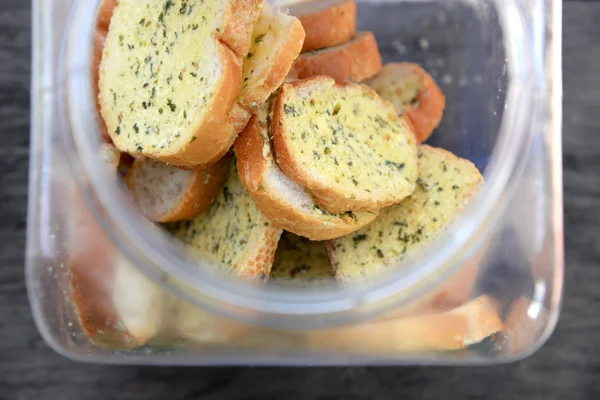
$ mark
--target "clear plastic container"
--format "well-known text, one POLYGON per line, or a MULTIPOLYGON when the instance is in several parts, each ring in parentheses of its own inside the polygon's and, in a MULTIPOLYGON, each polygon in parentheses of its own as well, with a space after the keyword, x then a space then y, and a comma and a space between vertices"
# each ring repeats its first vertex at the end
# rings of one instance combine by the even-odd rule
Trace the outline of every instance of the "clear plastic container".
POLYGON ((440 0, 436 1, 358 0, 359 29, 375 32, 384 61, 414 61, 424 65, 444 90, 448 101, 443 122, 430 141, 474 162, 484 173, 487 185, 452 227, 423 254, 405 262, 391 273, 355 287, 303 287, 268 285, 257 287, 209 272, 186 259, 164 233, 140 217, 119 180, 104 166, 90 87, 90 60, 94 12, 100 0, 33 0, 33 93, 27 259, 26 271, 30 302, 40 333, 55 350, 72 359, 90 362, 183 365, 254 364, 485 364, 515 360, 533 353, 547 338, 555 326, 561 302, 563 271, 561 144, 561 0, 440 0), (502 329, 481 343, 470 345, 464 337, 464 349, 454 350, 424 339, 440 330, 439 316, 483 295, 490 299, 502 321, 502 329), (96 328, 84 333, 74 306, 73 295, 85 304, 81 317, 96 328), (82 274, 80 284, 71 287, 71 274, 82 274), (132 340, 130 333, 148 340, 132 340))

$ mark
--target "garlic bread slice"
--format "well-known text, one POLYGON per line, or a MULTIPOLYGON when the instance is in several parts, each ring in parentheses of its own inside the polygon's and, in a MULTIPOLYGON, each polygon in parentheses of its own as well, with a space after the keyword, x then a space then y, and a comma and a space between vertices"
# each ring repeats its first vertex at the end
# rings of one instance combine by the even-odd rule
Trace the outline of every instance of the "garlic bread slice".
POLYGON ((284 173, 293 180, 312 191, 319 206, 332 213, 362 210, 378 210, 383 207, 398 203, 413 192, 418 177, 416 141, 410 128, 403 119, 398 117, 392 105, 384 101, 371 89, 364 85, 353 84, 337 85, 331 77, 317 77, 311 79, 283 84, 274 107, 271 127, 277 162, 284 173))
POLYGON ((450 224, 457 214, 462 211, 483 182, 483 178, 475 166, 467 160, 459 158, 445 150, 422 145, 418 155, 420 174, 415 192, 399 204, 381 210, 379 217, 368 226, 352 234, 328 243, 329 254, 336 277, 340 281, 351 281, 371 276, 395 266, 407 256, 419 252, 438 237, 450 224))
POLYGON ((236 169, 236 164, 233 160, 229 166, 228 174, 224 185, 212 204, 206 212, 190 220, 178 223, 175 232, 176 237, 186 243, 192 255, 209 262, 226 272, 244 279, 253 280, 266 280, 269 276, 277 246, 282 230, 273 226, 261 213, 240 182, 236 169))
POLYGON ((235 149, 238 162, 238 169, 241 182, 264 215, 276 226, 312 240, 327 240, 346 235, 361 228, 375 219, 378 213, 369 211, 346 212, 333 214, 326 211, 317 205, 313 197, 306 191, 304 187, 287 177, 279 168, 274 158, 271 146, 270 115, 272 102, 268 101, 258 111, 236 142, 235 149))
POLYGON ((101 112, 112 140, 119 149, 134 156, 143 156, 185 167, 194 167, 215 162, 230 148, 235 136, 227 122, 228 115, 242 85, 242 60, 248 53, 252 33, 264 0, 209 0, 199 1, 177 0, 149 0, 142 3, 134 0, 120 0, 115 7, 106 39, 99 71, 99 100, 101 112))

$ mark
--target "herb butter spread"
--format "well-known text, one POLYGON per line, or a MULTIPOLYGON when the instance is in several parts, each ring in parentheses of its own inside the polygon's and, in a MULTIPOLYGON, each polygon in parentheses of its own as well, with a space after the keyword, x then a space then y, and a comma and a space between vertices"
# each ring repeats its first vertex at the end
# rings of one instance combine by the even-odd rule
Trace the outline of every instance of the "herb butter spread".
POLYGON ((151 155, 174 146, 184 146, 196 139, 194 132, 198 125, 211 111, 207 104, 219 86, 221 65, 213 34, 220 31, 223 12, 228 2, 220 0, 150 0, 144 1, 120 0, 115 8, 105 46, 101 68, 101 90, 100 94, 103 116, 114 142, 121 150, 134 154, 142 153, 151 155))
MULTIPOLYGON (((285 85, 278 103, 279 111, 278 131, 283 145, 294 165, 294 169, 305 185, 319 197, 317 190, 326 190, 330 197, 355 200, 356 207, 347 209, 375 209, 399 202, 414 190, 418 173, 416 157, 416 143, 410 128, 396 113, 391 104, 380 99, 375 92, 363 85, 348 84, 343 86, 335 85, 332 79, 320 77, 302 83, 285 85)), ((336 211, 326 206, 329 211, 336 211)))
POLYGON ((326 248, 323 242, 315 242, 295 235, 290 233, 284 233, 281 239, 275 258, 271 275, 271 279, 278 280, 295 280, 304 282, 330 280, 333 276, 326 248))
POLYGON ((350 235, 331 242, 333 267, 337 277, 342 280, 371 276, 389 266, 394 266, 406 256, 419 251, 437 237, 466 205, 468 201, 475 193, 484 179, 473 164, 466 160, 458 158, 447 151, 423 145, 418 152, 420 176, 417 182, 417 187, 412 195, 399 204, 382 210, 379 217, 368 226, 350 235))
POLYGON ((268 275, 281 231, 272 227, 266 218, 262 215, 241 184, 238 177, 235 162, 232 162, 227 178, 223 187, 208 210, 194 219, 180 223, 176 231, 176 236, 191 247, 195 254, 219 267, 225 271, 238 275, 248 275, 243 269, 249 268, 247 264, 256 261, 259 265, 249 267, 264 271, 257 278, 265 279, 268 275))

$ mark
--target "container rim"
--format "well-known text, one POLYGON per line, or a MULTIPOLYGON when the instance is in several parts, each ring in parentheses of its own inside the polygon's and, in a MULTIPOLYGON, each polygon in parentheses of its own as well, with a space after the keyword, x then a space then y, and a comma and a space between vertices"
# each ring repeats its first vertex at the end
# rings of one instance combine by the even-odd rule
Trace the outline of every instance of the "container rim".
POLYGON ((490 0, 496 7, 505 36, 505 47, 510 84, 507 90, 506 106, 497 140, 485 174, 486 183, 467 209, 453 222, 462 229, 447 230, 427 251, 403 261, 402 266, 362 285, 312 293, 274 287, 258 287, 215 275, 186 261, 165 234, 155 229, 136 212, 135 206, 106 168, 97 168, 103 161, 99 149, 100 139, 89 80, 94 15, 100 0, 88 1, 74 0, 62 43, 56 77, 58 120, 67 154, 73 154, 68 163, 86 203, 99 225, 133 265, 171 292, 212 312, 250 323, 293 329, 306 329, 356 322, 409 302, 425 290, 434 287, 463 264, 487 239, 501 218, 502 211, 520 179, 533 134, 531 117, 537 106, 534 78, 540 72, 534 59, 533 46, 520 0, 490 0))

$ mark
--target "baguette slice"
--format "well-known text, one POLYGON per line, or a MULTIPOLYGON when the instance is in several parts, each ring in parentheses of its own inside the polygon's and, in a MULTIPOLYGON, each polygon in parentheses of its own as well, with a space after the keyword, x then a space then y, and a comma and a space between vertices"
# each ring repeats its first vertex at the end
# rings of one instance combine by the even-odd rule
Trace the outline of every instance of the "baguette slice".
POLYGON ((429 138, 442 119, 445 106, 445 96, 433 79, 420 65, 408 63, 394 63, 385 65, 379 74, 365 83, 374 89, 384 99, 391 102, 396 108, 399 115, 404 115, 412 125, 418 142, 423 142, 429 138))
POLYGON ((99 96, 99 67, 101 62, 104 45, 108 31, 111 17, 117 0, 103 0, 98 9, 96 15, 96 22, 93 42, 91 67, 92 67, 91 75, 92 83, 92 93, 94 97, 96 105, 96 111, 99 122, 99 127, 102 135, 102 139, 106 142, 110 142, 111 138, 109 134, 101 114, 98 94, 99 96))
POLYGON ((290 14, 296 16, 300 21, 306 32, 306 39, 302 48, 302 52, 310 51, 338 45, 347 42, 354 36, 356 29, 356 4, 354 0, 312 0, 290 5, 289 10, 290 14))
POLYGON ((276 226, 312 240, 327 240, 346 235, 368 224, 376 218, 378 212, 368 212, 362 211, 337 214, 331 214, 320 208, 302 186, 288 178, 278 167, 273 157, 269 130, 271 101, 267 101, 260 109, 237 140, 235 147, 240 180, 263 214, 276 226))
POLYGON ((264 1, 260 0, 208 0, 194 4, 184 1, 147 0, 143 8, 136 0, 120 0, 115 8, 103 52, 99 77, 99 99, 101 112, 112 140, 119 149, 135 156, 140 155, 181 166, 190 167, 209 164, 218 160, 231 146, 234 137, 227 118, 242 85, 242 60, 248 53, 252 33, 264 1))
POLYGON ((221 189, 228 171, 230 157, 226 156, 206 169, 200 170, 183 170, 161 162, 148 159, 135 161, 125 176, 125 182, 134 199, 141 209, 142 214, 149 220, 162 223, 179 221, 192 218, 207 210, 215 197, 221 189))
POLYGON ((237 101, 240 106, 250 111, 254 111, 267 100, 274 91, 281 85, 288 73, 294 61, 300 53, 305 36, 305 32, 299 20, 282 12, 273 10, 269 5, 265 4, 258 22, 254 29, 250 49, 244 61, 243 68, 243 85, 237 101))
POLYGON ((418 151, 420 175, 415 192, 400 204, 382 210, 379 217, 370 225, 348 236, 329 242, 328 247, 331 262, 337 279, 344 282, 363 279, 395 266, 407 256, 419 252, 434 240, 440 233, 446 229, 456 215, 464 208, 483 182, 483 178, 477 169, 471 162, 459 158, 444 150, 422 145, 418 151))
POLYGON ((293 65, 289 74, 289 79, 305 79, 321 75, 333 77, 338 83, 353 82, 360 82, 376 75, 382 68, 381 56, 373 32, 359 32, 354 38, 344 44, 320 50, 305 53, 300 55, 293 65))
POLYGON ((235 160, 230 163, 227 179, 222 189, 206 212, 190 220, 178 223, 175 227, 175 236, 185 243, 193 256, 207 261, 224 271, 244 279, 253 280, 266 280, 270 273, 276 249, 282 230, 273 226, 269 222, 260 212, 241 184, 236 169, 235 160))
POLYGON ((403 119, 398 117, 392 105, 384 101, 371 89, 364 85, 351 84, 339 85, 330 77, 318 77, 307 80, 288 83, 283 85, 274 107, 272 129, 276 158, 281 169, 290 178, 312 191, 319 206, 331 213, 362 210, 378 210, 383 207, 398 203, 413 192, 418 177, 416 144, 413 133, 403 119))
POLYGON ((405 352, 430 351, 447 351, 460 350, 472 345, 476 344, 497 333, 502 329, 502 322, 497 311, 495 301, 486 295, 477 298, 460 307, 447 312, 417 317, 403 318, 389 321, 321 331, 311 334, 310 339, 311 346, 317 348, 340 349, 354 353, 384 356, 390 356, 405 352))
POLYGON ((308 282, 321 282, 333 279, 333 274, 324 242, 311 241, 307 239, 287 232, 282 235, 276 254, 271 274, 271 281, 296 281, 305 283, 308 282))

